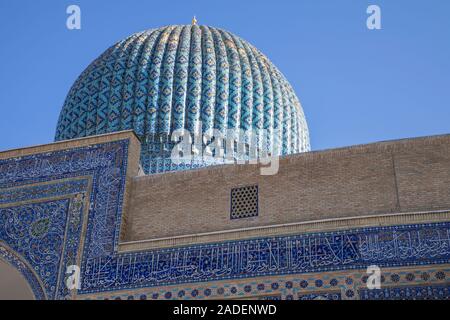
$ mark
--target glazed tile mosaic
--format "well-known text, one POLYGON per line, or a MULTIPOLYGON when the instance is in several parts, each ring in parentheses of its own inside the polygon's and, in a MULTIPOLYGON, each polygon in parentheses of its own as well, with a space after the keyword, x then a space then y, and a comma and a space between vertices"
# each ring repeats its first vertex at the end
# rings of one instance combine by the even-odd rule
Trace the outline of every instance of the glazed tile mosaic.
POLYGON ((124 185, 128 140, 94 146, 22 157, 0 161, 0 242, 5 244, 3 252, 11 250, 30 266, 29 272, 34 274, 41 284, 44 295, 34 290, 36 296, 56 299, 69 297, 64 281, 66 267, 73 264, 81 265, 82 256, 95 257, 113 253, 118 243, 118 236, 121 218, 121 209, 124 185), (83 211, 88 208, 88 215, 83 211), (87 199, 88 194, 92 195, 87 199))
POLYGON ((449 223, 437 224, 397 226, 382 228, 371 228, 328 233, 248 240, 158 250, 90 259, 86 263, 84 277, 85 293, 109 288, 124 289, 191 282, 199 282, 271 275, 365 268, 373 264, 384 267, 448 263, 450 257, 449 244, 449 223))
POLYGON ((360 290, 360 296, 362 300, 402 300, 406 299, 421 300, 446 300, 450 299, 450 285, 443 285, 441 286, 428 286, 406 287, 396 287, 380 289, 370 290, 360 290))
MULTIPOLYGON (((393 296, 384 297, 382 294, 394 288, 421 287, 429 287, 428 295, 423 294, 424 298, 433 298, 433 293, 440 289, 441 294, 435 297, 439 299, 445 298, 442 293, 448 292, 442 288, 449 288, 449 284, 445 277, 450 273, 450 268, 423 268, 419 267, 414 271, 409 269, 397 280, 391 282, 390 278, 396 278, 399 274, 397 269, 383 269, 382 284, 382 290, 368 290, 365 284, 366 270, 354 270, 335 272, 312 273, 306 274, 244 279, 233 281, 205 282, 205 283, 160 287, 118 292, 114 295, 103 293, 96 296, 91 296, 92 299, 123 300, 159 300, 182 299, 186 300, 201 299, 236 299, 287 300, 345 300, 364 299, 361 294, 368 292, 369 298, 374 297, 388 299, 393 296), (428 277, 419 276, 413 279, 407 275, 415 274, 428 275, 428 277)), ((405 295, 397 298, 405 299, 414 297, 405 295)))
POLYGON ((196 168, 215 163, 200 157, 192 161, 178 165, 171 162, 170 157, 174 144, 170 139, 172 132, 183 127, 191 133, 204 133, 214 128, 227 135, 227 129, 254 129, 259 135, 264 128, 269 131, 269 146, 280 140, 280 153, 284 155, 310 150, 308 129, 303 110, 293 89, 283 75, 261 52, 244 40, 226 31, 208 26, 188 25, 183 26, 169 26, 137 33, 117 43, 107 50, 84 71, 71 88, 62 110, 57 127, 56 141, 77 138, 130 129, 134 130, 143 144, 141 160, 145 172, 150 173, 196 168))
POLYGON ((28 281, 38 299, 66 299, 75 297, 65 286, 67 265, 80 264, 82 272, 82 286, 77 292, 77 298, 105 295, 113 296, 113 292, 148 290, 138 297, 133 294, 122 298, 176 298, 247 297, 274 298, 281 294, 284 299, 368 299, 410 297, 421 297, 430 292, 440 297, 448 297, 447 269, 424 272, 424 268, 448 264, 450 257, 450 222, 374 227, 223 242, 146 251, 122 253, 118 252, 127 165, 128 139, 71 149, 0 160, 0 256, 18 269, 28 281), (372 264, 385 268, 399 268, 399 272, 386 275, 384 281, 392 287, 398 283, 424 281, 427 287, 412 285, 408 289, 386 288, 378 292, 359 290, 356 284, 364 282, 364 277, 337 277, 332 275, 344 271, 361 270, 372 264), (175 291, 155 291, 166 286, 177 286, 175 291), (401 269, 416 266, 417 270, 403 274, 401 269), (228 283, 217 287, 203 286, 214 282, 228 283), (281 282, 272 280, 277 277, 292 277, 281 282), (313 287, 316 292, 297 292, 313 287), (258 280, 270 276, 271 280, 266 282, 258 280), (430 281, 440 281, 439 286, 432 285, 430 281), (322 272, 322 276, 307 276, 322 272))

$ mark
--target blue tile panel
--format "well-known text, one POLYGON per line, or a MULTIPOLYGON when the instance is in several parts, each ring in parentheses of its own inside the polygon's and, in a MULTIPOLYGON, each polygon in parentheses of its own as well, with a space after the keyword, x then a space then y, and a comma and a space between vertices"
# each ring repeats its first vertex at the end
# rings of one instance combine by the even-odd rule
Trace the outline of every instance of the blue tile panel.
POLYGON ((67 297, 68 293, 64 281, 66 267, 73 264, 82 265, 82 256, 94 257, 113 254, 117 248, 121 217, 121 210, 127 163, 128 139, 118 142, 62 151, 27 156, 0 161, 0 244, 3 244, 2 257, 14 255, 23 258, 32 269, 32 274, 39 278, 40 290, 34 290, 36 297, 42 297, 41 291, 45 292, 44 296, 51 299, 67 297), (82 225, 87 225, 85 238, 81 239, 82 225), (86 202, 91 204, 89 208, 84 208, 86 202), (84 214, 84 209, 88 209, 88 215, 84 214), (88 216, 90 221, 84 221, 88 216))
POLYGON ((87 261, 84 277, 84 289, 89 292, 110 288, 124 289, 128 288, 157 286, 190 282, 198 282, 245 278, 260 276, 355 269, 361 269, 373 264, 383 267, 405 266, 448 263, 450 256, 449 244, 450 223, 440 224, 394 226, 292 236, 256 239, 168 249, 98 258, 87 261))
POLYGON ((194 283, 221 280, 250 278, 273 275, 301 274, 314 272, 361 269, 373 264, 384 267, 421 266, 450 263, 450 222, 363 228, 347 230, 214 243, 120 254, 117 253, 127 164, 128 139, 93 146, 8 159, 0 161, 0 242, 2 246, 0 253, 5 260, 15 260, 7 257, 15 254, 18 260, 25 261, 30 268, 22 268, 30 280, 33 274, 40 285, 36 287, 35 296, 61 299, 69 295, 64 285, 66 266, 78 262, 82 271, 82 289, 77 293, 108 292, 124 289, 148 288, 171 284, 194 283), (81 237, 83 227, 85 236, 81 237))
POLYGON ((137 33, 113 45, 83 71, 72 87, 66 99, 58 121, 55 139, 58 141, 124 130, 133 129, 140 138, 143 144, 141 159, 145 172, 151 173, 194 168, 218 163, 200 157, 179 165, 171 163, 170 156, 174 143, 169 140, 173 130, 184 128, 192 132, 205 132, 211 129, 217 129, 227 136, 227 129, 254 129, 258 135, 266 128, 269 136, 265 148, 270 149, 272 145, 279 144, 280 156, 310 150, 308 129, 302 108, 292 88, 280 71, 257 49, 242 39, 226 31, 206 26, 188 25, 184 26, 169 26, 137 33))
POLYGON ((359 292, 361 300, 446 300, 450 299, 450 285, 449 284, 445 285, 423 286, 412 286, 394 287, 370 290, 366 289, 361 289, 359 292))
POLYGON ((69 201, 68 199, 56 201, 25 205, 0 209, 0 239, 8 244, 9 247, 28 261, 43 283, 48 296, 54 297, 57 289, 56 282, 60 264, 61 255, 65 241, 64 235, 66 230, 69 201))

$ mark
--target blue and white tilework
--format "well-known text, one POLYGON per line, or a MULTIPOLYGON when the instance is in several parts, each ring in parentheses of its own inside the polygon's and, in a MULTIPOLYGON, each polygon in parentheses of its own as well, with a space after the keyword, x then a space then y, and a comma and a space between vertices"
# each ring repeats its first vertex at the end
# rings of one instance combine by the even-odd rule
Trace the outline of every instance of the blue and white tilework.
POLYGON ((146 173, 161 172, 201 167, 218 163, 196 156, 192 161, 179 164, 173 163, 170 158, 174 143, 169 140, 174 130, 183 128, 192 133, 204 133, 211 129, 216 129, 226 136, 229 129, 255 130, 258 135, 267 129, 269 149, 276 142, 279 146, 279 155, 286 155, 310 150, 308 128, 303 111, 295 92, 280 71, 257 49, 242 39, 226 31, 208 26, 187 25, 163 27, 134 34, 109 48, 84 71, 73 85, 66 99, 59 118, 55 139, 57 141, 133 129, 142 142, 141 162, 146 173))

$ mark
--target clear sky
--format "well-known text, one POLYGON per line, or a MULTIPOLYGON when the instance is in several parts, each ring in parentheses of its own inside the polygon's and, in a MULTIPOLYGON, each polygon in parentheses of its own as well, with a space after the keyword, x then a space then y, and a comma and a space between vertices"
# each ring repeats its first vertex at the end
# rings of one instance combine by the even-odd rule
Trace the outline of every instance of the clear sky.
POLYGON ((0 0, 0 150, 52 142, 59 113, 69 88, 86 66, 112 44, 134 32, 171 24, 189 24, 194 14, 200 23, 223 28, 245 39, 261 50, 283 72, 294 88, 302 103, 309 125, 313 150, 410 137, 450 133, 450 0, 273 0, 269 1, 255 0, 190 0, 86 0, 82 1, 48 0, 0 0), (81 30, 67 30, 66 25, 66 8, 73 3, 81 7, 81 30), (381 7, 382 30, 368 30, 366 26, 367 8, 371 3, 381 7))

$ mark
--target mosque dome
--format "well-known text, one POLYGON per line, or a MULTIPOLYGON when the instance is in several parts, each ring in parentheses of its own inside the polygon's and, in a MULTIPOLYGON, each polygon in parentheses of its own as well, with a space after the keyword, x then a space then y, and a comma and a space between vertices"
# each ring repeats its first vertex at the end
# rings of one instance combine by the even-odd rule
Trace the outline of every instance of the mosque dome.
POLYGON ((309 138, 307 125, 301 105, 294 91, 283 75, 261 52, 244 40, 226 31, 217 28, 194 25, 170 26, 149 30, 134 34, 112 46, 86 68, 73 85, 67 96, 58 121, 55 140, 58 141, 132 129, 142 142, 141 163, 145 173, 153 173, 194 168, 226 162, 195 155, 190 161, 175 164, 171 159, 171 151, 175 143, 170 137, 176 129, 185 129, 194 133, 204 133, 211 129, 217 129, 225 136, 234 129, 253 130, 257 135, 266 131, 267 145, 279 144, 277 155, 285 155, 309 151, 309 138))

